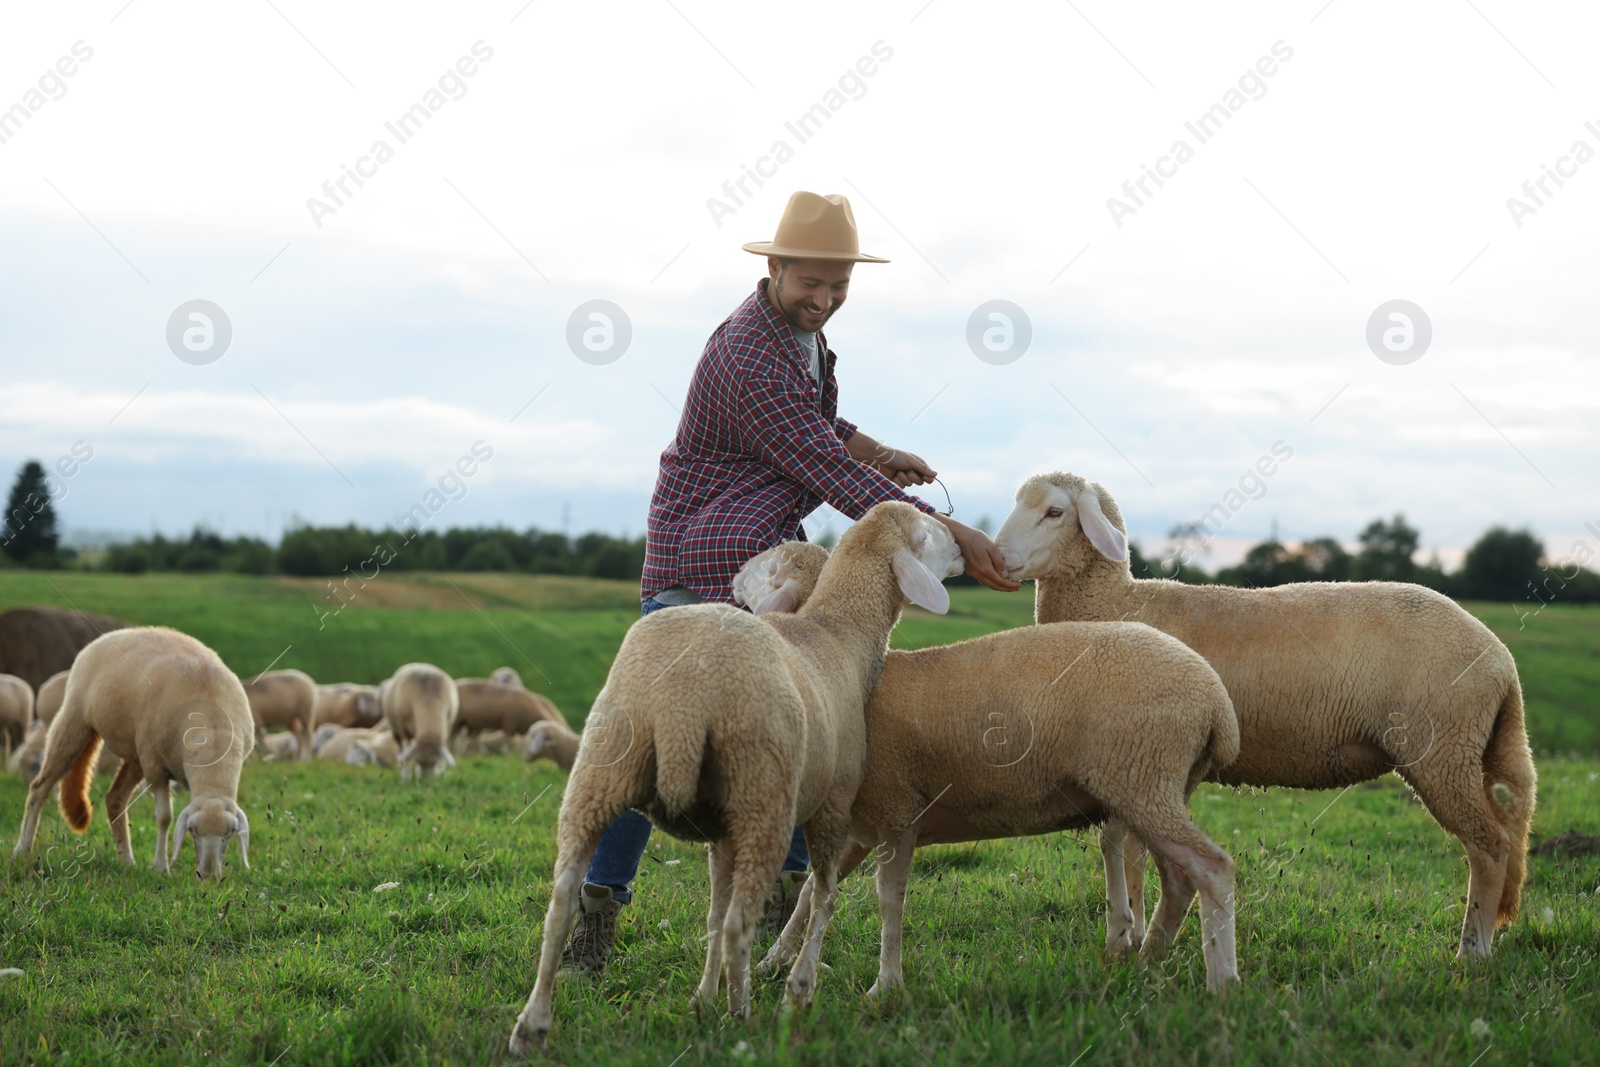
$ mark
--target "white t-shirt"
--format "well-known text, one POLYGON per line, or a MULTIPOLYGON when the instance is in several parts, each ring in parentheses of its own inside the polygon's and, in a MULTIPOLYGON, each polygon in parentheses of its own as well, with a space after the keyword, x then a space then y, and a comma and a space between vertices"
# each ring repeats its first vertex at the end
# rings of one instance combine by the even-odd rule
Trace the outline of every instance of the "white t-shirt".
POLYGON ((810 360, 808 371, 814 381, 819 380, 820 370, 820 346, 817 340, 817 333, 798 330, 791 327, 792 332, 799 341, 803 349, 809 352, 810 360))

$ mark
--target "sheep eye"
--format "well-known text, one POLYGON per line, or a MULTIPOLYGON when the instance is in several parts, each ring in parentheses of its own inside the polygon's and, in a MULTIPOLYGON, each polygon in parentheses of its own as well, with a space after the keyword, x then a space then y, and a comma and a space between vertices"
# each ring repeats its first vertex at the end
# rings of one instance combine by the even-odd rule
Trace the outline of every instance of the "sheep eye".
POLYGON ((1062 509, 1058 507, 1052 507, 1046 510, 1046 518, 1060 518, 1063 513, 1062 509))

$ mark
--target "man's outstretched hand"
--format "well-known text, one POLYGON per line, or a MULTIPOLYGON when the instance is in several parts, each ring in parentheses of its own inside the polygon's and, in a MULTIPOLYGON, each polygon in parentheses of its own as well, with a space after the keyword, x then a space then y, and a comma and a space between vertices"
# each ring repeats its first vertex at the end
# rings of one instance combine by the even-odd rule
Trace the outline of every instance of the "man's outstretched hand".
POLYGON ((880 472, 903 488, 913 485, 927 484, 932 482, 937 472, 920 457, 906 451, 897 449, 888 449, 886 457, 877 462, 876 466, 880 472))
POLYGON ((938 519, 950 530, 961 553, 966 572, 985 586, 999 591, 1012 592, 1020 590, 1021 584, 1008 578, 1006 566, 996 545, 985 533, 946 516, 938 515, 938 519))

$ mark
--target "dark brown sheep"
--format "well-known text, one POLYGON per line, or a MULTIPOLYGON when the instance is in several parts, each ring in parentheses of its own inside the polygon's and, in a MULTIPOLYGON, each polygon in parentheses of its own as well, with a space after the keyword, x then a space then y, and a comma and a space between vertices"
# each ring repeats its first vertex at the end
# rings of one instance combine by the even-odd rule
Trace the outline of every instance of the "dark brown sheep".
POLYGON ((35 690, 56 673, 70 669, 78 652, 101 634, 130 627, 130 623, 110 617, 49 606, 38 605, 14 608, 0 613, 0 672, 22 677, 35 690))

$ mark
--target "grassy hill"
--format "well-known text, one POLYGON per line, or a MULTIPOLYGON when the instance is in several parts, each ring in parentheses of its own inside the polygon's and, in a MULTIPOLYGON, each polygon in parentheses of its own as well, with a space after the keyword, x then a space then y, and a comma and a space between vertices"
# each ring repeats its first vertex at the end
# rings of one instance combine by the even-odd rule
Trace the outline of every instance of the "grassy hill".
MULTIPOLYGON (((192 634, 215 648, 235 671, 248 678, 272 665, 301 668, 320 681, 378 682, 412 659, 435 662, 458 677, 480 676, 505 663, 517 668, 529 686, 547 693, 575 724, 585 717, 624 632, 639 615, 635 582, 512 574, 402 574, 338 585, 325 580, 208 575, 0 572, 0 607, 42 602, 97 611, 145 624, 165 624, 192 634)), ((1553 605, 1523 620, 1511 605, 1468 604, 1508 645, 1518 662, 1526 698, 1529 733, 1540 752, 1600 753, 1600 607, 1553 605)), ((1032 623, 1032 592, 1004 595, 983 589, 955 588, 950 615, 940 617, 912 609, 894 635, 895 647, 922 647, 1032 623)))

